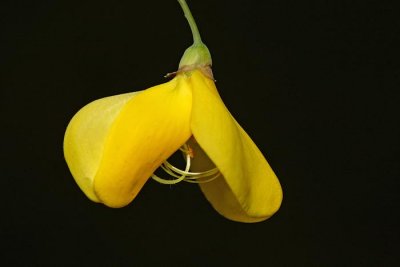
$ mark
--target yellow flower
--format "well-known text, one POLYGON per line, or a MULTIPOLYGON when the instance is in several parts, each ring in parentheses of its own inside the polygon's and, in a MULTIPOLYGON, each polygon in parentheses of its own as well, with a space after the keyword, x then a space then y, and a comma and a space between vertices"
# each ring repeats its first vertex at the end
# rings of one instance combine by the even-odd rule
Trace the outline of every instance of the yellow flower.
POLYGON ((67 163, 76 182, 89 199, 115 208, 125 206, 133 200, 150 177, 165 184, 170 182, 152 174, 161 166, 168 173, 177 178, 172 183, 183 180, 199 183, 201 189, 207 199, 220 214, 229 219, 241 222, 257 222, 267 219, 279 209, 282 199, 282 191, 278 180, 271 168, 257 147, 228 111, 218 93, 211 75, 211 58, 207 48, 201 42, 200 36, 185 2, 180 1, 195 36, 195 44, 186 50, 180 64, 180 69, 170 81, 143 91, 107 97, 95 101, 82 108, 73 118, 67 128, 64 141, 64 152, 67 163), (168 158, 182 147, 187 160, 186 170, 178 170, 167 162, 168 158))

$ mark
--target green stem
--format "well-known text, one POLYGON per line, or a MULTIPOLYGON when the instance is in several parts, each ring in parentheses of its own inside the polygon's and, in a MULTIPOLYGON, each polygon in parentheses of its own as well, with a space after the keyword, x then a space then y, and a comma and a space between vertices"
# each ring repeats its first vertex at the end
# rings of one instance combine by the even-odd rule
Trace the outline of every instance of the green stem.
POLYGON ((178 0, 179 4, 180 4, 186 18, 192 31, 193 39, 194 44, 198 44, 202 43, 201 37, 196 23, 187 4, 185 0, 178 0))

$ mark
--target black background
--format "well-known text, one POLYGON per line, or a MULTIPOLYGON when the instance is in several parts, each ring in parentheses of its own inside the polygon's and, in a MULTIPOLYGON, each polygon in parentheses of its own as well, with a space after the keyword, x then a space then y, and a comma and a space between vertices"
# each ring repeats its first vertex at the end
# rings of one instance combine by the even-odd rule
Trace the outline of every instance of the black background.
POLYGON ((134 202, 122 209, 112 209, 90 202, 75 184, 64 161, 62 149, 63 135, 70 118, 85 104, 102 97, 143 89, 166 81, 163 75, 176 69, 183 50, 192 43, 189 28, 176 1, 39 1, 3 1, 1 10, 1 127, 2 131, 1 212, 1 238, 4 266, 147 266, 394 266, 399 259, 399 221, 396 216, 399 210, 399 122, 397 113, 400 67, 397 52, 400 30, 399 13, 393 4, 382 1, 233 1, 191 0, 189 4, 198 23, 204 41, 212 52, 217 85, 226 105, 264 153, 280 179, 284 192, 282 207, 274 217, 259 224, 242 224, 228 221, 215 212, 195 185, 183 184, 171 187, 149 181, 134 202))

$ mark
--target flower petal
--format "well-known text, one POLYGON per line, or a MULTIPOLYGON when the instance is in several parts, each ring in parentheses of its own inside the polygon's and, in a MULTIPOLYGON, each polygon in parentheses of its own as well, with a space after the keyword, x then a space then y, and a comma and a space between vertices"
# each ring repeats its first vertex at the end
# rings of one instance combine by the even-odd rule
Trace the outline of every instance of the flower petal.
POLYGON ((172 154, 191 137, 190 119, 192 100, 192 94, 184 76, 177 76, 173 80, 141 92, 126 104, 115 120, 109 131, 105 144, 102 159, 94 180, 94 189, 97 196, 105 205, 112 207, 121 207, 130 203, 135 197, 153 172, 172 154))
POLYGON ((74 178, 81 189, 91 201, 100 202, 95 194, 93 188, 93 180, 99 166, 103 151, 105 139, 112 124, 124 105, 138 93, 131 93, 118 95, 104 98, 91 102, 78 111, 71 120, 67 128, 64 138, 64 156, 71 172, 74 178))
POLYGON ((213 81, 207 78, 200 71, 194 71, 191 78, 193 97, 191 128, 195 139, 205 153, 198 149, 195 153, 193 164, 194 171, 203 171, 209 169, 213 162, 224 176, 208 183, 200 184, 202 190, 208 200, 220 214, 229 219, 242 222, 256 222, 264 220, 270 217, 279 209, 282 199, 282 192, 280 184, 273 171, 259 150, 250 138, 234 119, 223 103, 216 89, 213 81), (207 169, 199 169, 205 167, 207 169))

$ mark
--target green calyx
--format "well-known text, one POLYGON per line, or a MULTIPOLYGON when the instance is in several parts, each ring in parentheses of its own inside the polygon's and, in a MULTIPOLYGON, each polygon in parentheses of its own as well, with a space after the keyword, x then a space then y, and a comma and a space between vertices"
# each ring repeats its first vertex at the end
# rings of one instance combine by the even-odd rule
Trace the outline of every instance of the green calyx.
POLYGON ((197 43, 199 44, 194 43, 193 45, 186 49, 180 61, 179 65, 179 69, 181 69, 185 67, 189 67, 189 66, 194 68, 199 67, 211 66, 212 62, 211 55, 207 47, 207 46, 202 43, 197 43))
POLYGON ((198 68, 211 67, 212 63, 211 55, 207 46, 203 43, 195 21, 185 0, 178 0, 178 1, 182 8, 185 16, 188 22, 192 32, 193 38, 193 45, 186 49, 180 61, 179 66, 179 70, 188 69, 194 69, 198 68))

